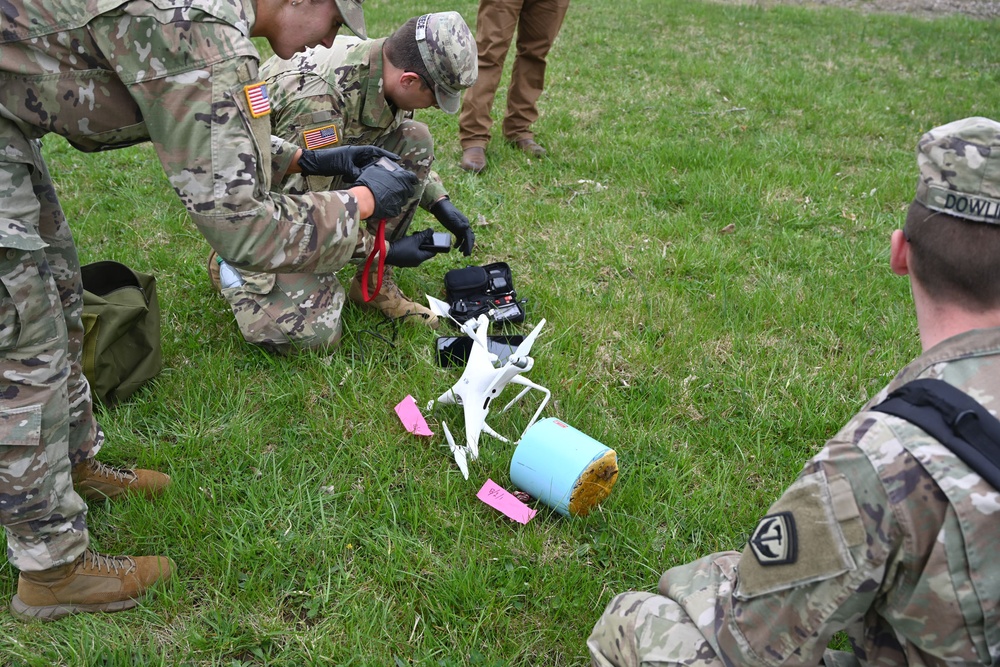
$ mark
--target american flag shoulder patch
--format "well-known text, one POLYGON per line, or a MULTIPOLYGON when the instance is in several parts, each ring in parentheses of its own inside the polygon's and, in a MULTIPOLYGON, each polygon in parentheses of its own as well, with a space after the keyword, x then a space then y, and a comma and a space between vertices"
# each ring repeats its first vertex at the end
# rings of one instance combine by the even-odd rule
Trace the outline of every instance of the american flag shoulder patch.
POLYGON ((244 90, 252 117, 257 118, 261 117, 270 113, 271 109, 266 83, 262 81, 257 83, 245 86, 244 90))
POLYGON ((304 147, 308 150, 313 150, 335 144, 339 141, 336 125, 332 124, 303 131, 303 139, 304 147))

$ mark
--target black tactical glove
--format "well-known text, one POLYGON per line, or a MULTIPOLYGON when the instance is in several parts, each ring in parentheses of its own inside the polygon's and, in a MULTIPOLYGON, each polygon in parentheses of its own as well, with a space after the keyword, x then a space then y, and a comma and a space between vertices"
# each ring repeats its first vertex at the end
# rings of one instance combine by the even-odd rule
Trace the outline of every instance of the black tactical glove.
POLYGON ((467 217, 463 214, 451 203, 447 196, 431 205, 429 211, 444 227, 456 237, 455 248, 460 248, 464 256, 470 256, 475 243, 475 236, 467 217))
POLYGON ((371 217, 377 220, 398 216, 401 212, 404 204, 413 197, 419 181, 416 175, 405 169, 399 168, 391 171, 378 165, 372 165, 361 172, 356 181, 356 185, 366 187, 371 191, 375 201, 375 210, 371 217))
POLYGON ((383 157, 396 161, 400 159, 398 155, 374 146, 347 146, 316 150, 303 150, 298 162, 302 174, 306 176, 313 175, 342 177, 346 182, 354 183, 364 169, 383 157))
POLYGON ((429 228, 389 243, 389 248, 385 260, 385 264, 398 267, 415 267, 436 255, 434 251, 420 249, 422 245, 430 244, 434 231, 429 228))

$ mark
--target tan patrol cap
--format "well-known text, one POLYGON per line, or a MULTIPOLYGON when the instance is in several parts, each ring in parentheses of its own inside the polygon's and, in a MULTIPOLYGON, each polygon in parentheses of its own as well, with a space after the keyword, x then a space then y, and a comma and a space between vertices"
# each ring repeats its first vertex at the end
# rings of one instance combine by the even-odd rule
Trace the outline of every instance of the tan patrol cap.
POLYGON ((354 34, 363 39, 367 39, 366 27, 362 4, 365 0, 336 0, 336 5, 347 27, 351 29, 354 34))

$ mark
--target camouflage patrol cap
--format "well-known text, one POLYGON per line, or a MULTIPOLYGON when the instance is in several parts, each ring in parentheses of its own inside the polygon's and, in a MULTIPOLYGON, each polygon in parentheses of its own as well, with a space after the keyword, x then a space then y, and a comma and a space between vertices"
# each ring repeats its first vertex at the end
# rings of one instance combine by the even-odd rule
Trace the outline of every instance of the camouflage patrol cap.
POLYGON ((920 139, 917 149, 917 161, 920 175, 915 199, 929 209, 973 221, 1000 224, 1000 123, 983 117, 972 117, 947 124, 931 130, 920 139))
POLYGON ((473 35, 461 15, 454 11, 422 15, 416 22, 415 37, 422 60, 434 84, 434 90, 439 108, 451 114, 458 112, 461 91, 475 83, 478 75, 478 59, 477 48, 473 35))
POLYGON ((365 0, 336 0, 336 5, 347 27, 351 29, 357 36, 363 39, 367 39, 366 27, 362 4, 365 0))

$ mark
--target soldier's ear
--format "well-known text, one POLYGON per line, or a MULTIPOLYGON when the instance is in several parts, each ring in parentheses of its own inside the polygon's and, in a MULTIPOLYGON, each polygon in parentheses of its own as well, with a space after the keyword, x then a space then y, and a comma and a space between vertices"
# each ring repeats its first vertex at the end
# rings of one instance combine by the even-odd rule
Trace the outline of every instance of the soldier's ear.
POLYGON ((419 82, 419 76, 412 72, 405 71, 401 73, 399 80, 401 87, 408 88, 419 82))
POLYGON ((890 267, 892 271, 898 275, 904 276, 909 274, 908 258, 909 248, 909 243, 901 229, 893 230, 891 238, 890 249, 890 267))

